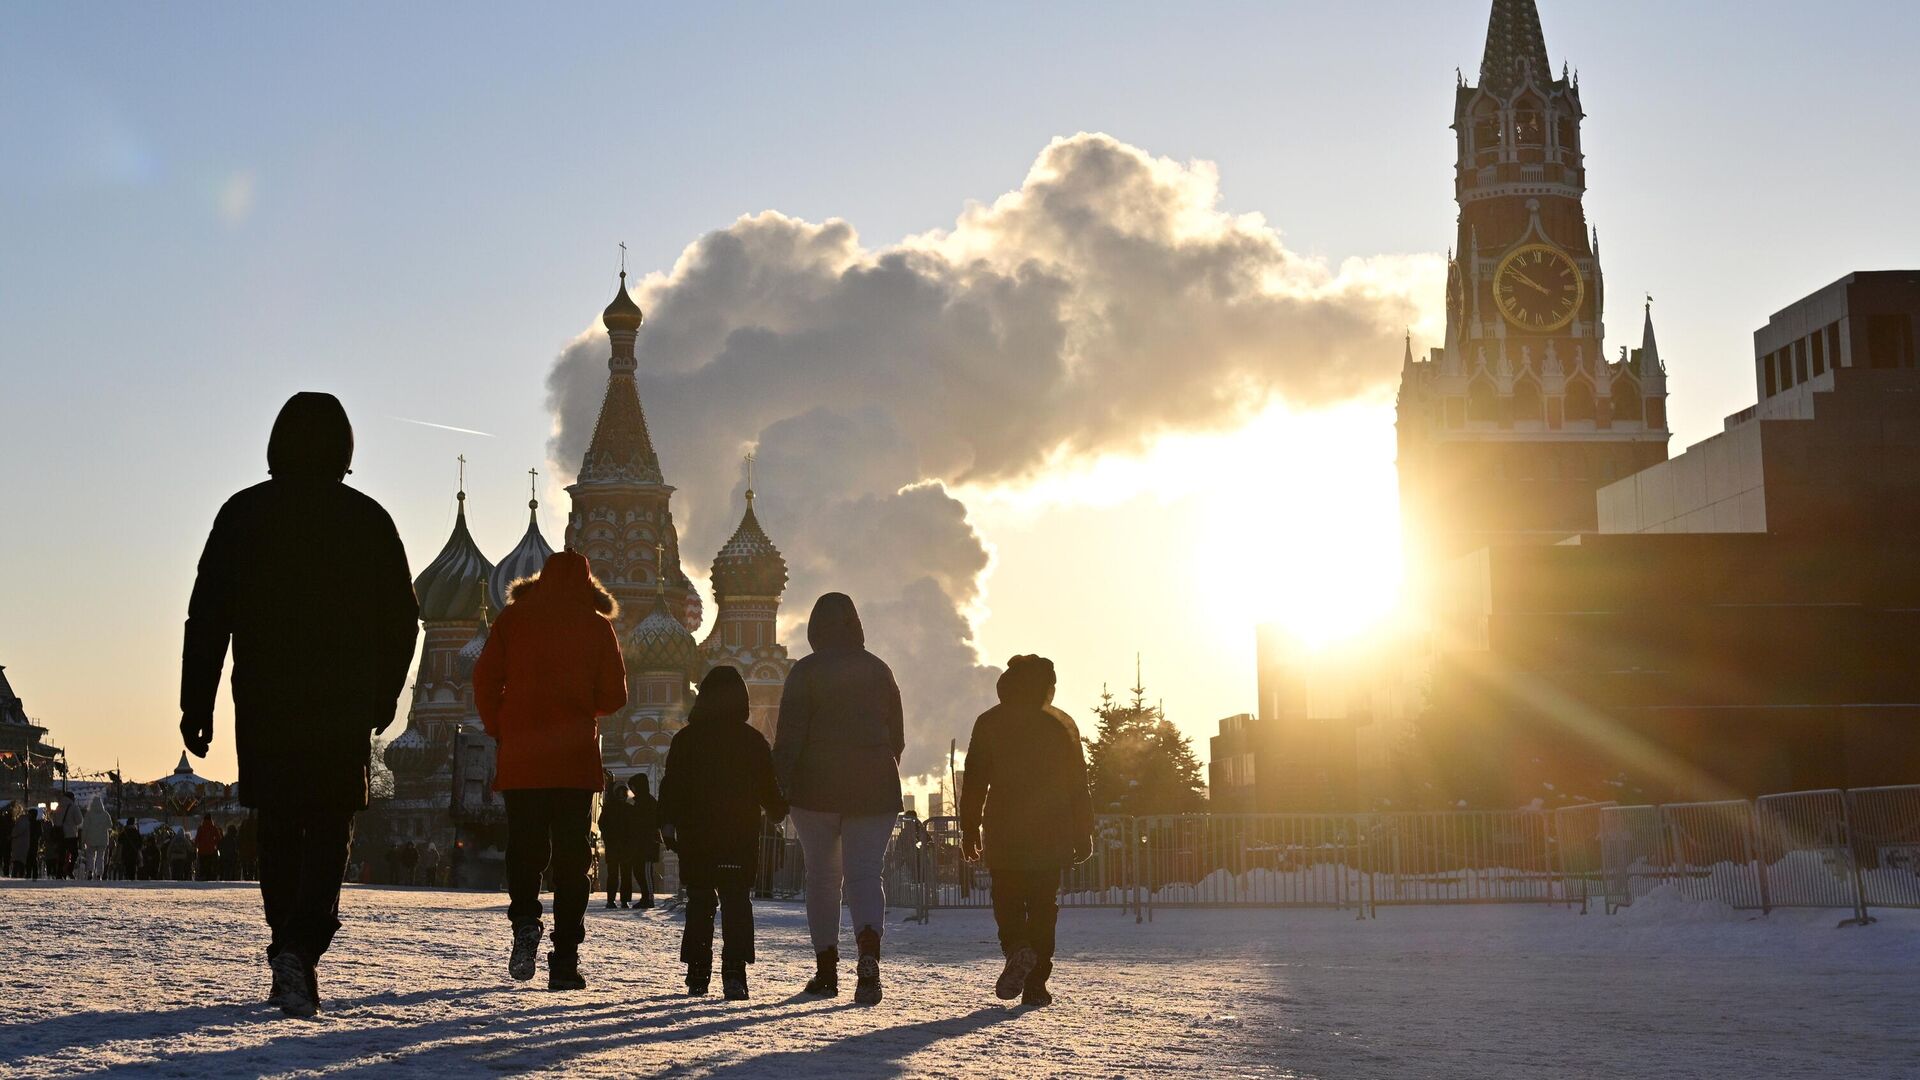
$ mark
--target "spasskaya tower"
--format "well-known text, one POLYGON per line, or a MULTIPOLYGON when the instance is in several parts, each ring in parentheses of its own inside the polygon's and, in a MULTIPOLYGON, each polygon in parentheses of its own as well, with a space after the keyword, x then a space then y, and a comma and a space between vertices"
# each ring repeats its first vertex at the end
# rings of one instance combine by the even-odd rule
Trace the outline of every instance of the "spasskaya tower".
POLYGON ((1398 404, 1399 475, 1408 551, 1416 566, 1498 543, 1554 542, 1596 525, 1596 488, 1667 458, 1666 386, 1648 315, 1640 348, 1609 362, 1604 353, 1604 288, 1598 241, 1583 212, 1587 175, 1581 139, 1582 106, 1577 76, 1552 73, 1535 0, 1494 0, 1477 85, 1457 80, 1455 100, 1457 235, 1448 260, 1445 343, 1418 361, 1408 340, 1398 404))

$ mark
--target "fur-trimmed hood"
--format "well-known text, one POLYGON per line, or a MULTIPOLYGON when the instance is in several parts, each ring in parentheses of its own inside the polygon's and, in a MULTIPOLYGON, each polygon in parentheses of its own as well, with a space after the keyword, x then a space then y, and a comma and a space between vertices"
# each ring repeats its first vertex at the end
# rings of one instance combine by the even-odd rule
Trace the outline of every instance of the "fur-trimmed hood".
POLYGON ((540 601, 550 598, 577 597, 586 600, 595 611, 610 619, 617 615, 618 607, 616 600, 592 574, 587 558, 571 550, 563 550, 550 555, 539 574, 514 581, 508 589, 509 604, 516 604, 529 599, 540 601))

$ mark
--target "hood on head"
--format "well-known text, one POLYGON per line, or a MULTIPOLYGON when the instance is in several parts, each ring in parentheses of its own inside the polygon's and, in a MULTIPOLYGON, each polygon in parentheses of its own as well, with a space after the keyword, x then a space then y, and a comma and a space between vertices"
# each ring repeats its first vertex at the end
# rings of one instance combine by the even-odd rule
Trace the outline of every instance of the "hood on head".
POLYGON ((635 774, 628 779, 627 784, 628 789, 636 795, 649 793, 650 787, 648 774, 643 772, 635 774))
POLYGON ((278 478, 324 479, 339 480, 349 472, 354 448, 353 432, 344 408, 334 395, 321 392, 300 392, 292 396, 281 409, 272 428, 267 453, 270 474, 278 478))
POLYGON ((738 669, 729 665, 722 665, 714 668, 701 680, 696 701, 689 715, 689 723, 710 722, 746 723, 749 713, 749 699, 746 685, 738 669))
POLYGON ((1022 654, 1010 659, 1005 670, 998 679, 996 689, 1000 701, 1005 704, 1046 705, 1049 693, 1055 688, 1057 677, 1052 660, 1033 654, 1022 654))
POLYGON ((864 648, 864 631, 852 599, 844 593, 830 592, 818 598, 809 619, 807 633, 810 648, 816 652, 833 648, 864 648))
POLYGON ((539 575, 514 581, 508 590, 509 603, 516 603, 532 595, 550 599, 577 597, 603 615, 612 618, 617 612, 617 605, 613 597, 592 575, 590 565, 584 555, 569 549, 564 549, 549 555, 539 575))

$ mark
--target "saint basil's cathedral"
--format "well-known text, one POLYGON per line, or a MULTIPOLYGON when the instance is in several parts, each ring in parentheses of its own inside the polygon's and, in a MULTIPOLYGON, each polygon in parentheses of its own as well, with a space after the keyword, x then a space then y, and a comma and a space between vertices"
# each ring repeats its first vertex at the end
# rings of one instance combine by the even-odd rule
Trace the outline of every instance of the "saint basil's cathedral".
MULTIPOLYGON (((643 772, 657 785, 671 738, 685 724, 693 683, 716 665, 738 667, 749 687, 752 724, 772 740, 780 692, 792 660, 776 635, 776 617, 787 580, 786 562, 755 517, 751 486, 739 524, 710 565, 716 613, 704 641, 693 636, 703 621, 703 599, 683 569, 667 484, 649 432, 635 381, 635 344, 644 316, 626 289, 624 271, 618 293, 601 315, 610 343, 606 394, 570 496, 565 546, 587 555, 595 575, 620 603, 616 623, 629 679, 629 703, 600 722, 603 761, 609 776, 622 780, 643 772)), ((539 530, 536 501, 530 499, 528 529, 498 564, 487 558, 469 532, 462 489, 452 534, 414 584, 425 632, 406 730, 386 747, 384 759, 394 778, 392 798, 376 798, 373 809, 386 826, 388 841, 433 842, 445 853, 458 841, 475 849, 500 845, 505 808, 491 788, 494 752, 473 705, 472 670, 485 644, 492 615, 506 605, 511 582, 537 574, 553 550, 539 530)))

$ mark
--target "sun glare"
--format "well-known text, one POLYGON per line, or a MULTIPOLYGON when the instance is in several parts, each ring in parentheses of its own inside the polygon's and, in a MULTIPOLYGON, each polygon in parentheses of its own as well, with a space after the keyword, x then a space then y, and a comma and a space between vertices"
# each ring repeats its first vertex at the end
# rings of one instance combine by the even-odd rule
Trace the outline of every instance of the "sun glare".
POLYGON ((1354 641, 1388 619, 1399 600, 1402 568, 1391 404, 1364 402, 1306 412, 1274 407, 1239 431, 1205 439, 1204 460, 1187 460, 1179 468, 1200 484, 1194 571, 1200 578, 1197 592, 1213 610, 1211 621, 1243 634, 1249 625, 1276 624, 1310 650, 1354 641))

